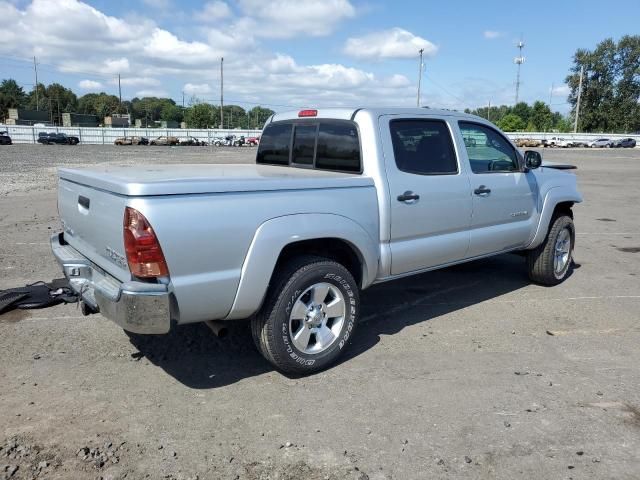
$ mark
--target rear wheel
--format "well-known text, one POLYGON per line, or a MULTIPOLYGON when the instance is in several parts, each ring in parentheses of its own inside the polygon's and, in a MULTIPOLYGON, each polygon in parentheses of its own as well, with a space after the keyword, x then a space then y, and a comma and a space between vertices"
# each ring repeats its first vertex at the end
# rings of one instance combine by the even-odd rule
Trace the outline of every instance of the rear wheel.
POLYGON ((546 240, 540 246, 528 252, 528 266, 529 276, 532 281, 544 285, 556 285, 567 279, 573 260, 572 256, 575 239, 575 230, 573 221, 569 215, 561 214, 553 218, 546 240))
POLYGON ((252 320, 252 334, 258 349, 268 361, 281 371, 299 374, 307 374, 323 369, 335 362, 347 345, 354 331, 359 311, 359 294, 357 284, 348 270, 332 260, 320 257, 306 256, 291 260, 275 274, 262 309, 252 320))

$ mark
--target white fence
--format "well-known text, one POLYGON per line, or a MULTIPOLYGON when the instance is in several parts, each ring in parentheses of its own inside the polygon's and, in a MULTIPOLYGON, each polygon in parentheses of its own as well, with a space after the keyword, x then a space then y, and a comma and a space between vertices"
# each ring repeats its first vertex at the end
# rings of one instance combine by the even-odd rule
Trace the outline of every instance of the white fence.
POLYGON ((8 131, 13 143, 37 143, 39 132, 56 132, 78 137, 81 144, 113 144, 117 138, 138 136, 146 137, 151 140, 160 136, 174 136, 182 140, 193 137, 210 142, 217 137, 224 137, 228 135, 251 137, 260 135, 262 130, 216 129, 175 129, 153 128, 135 128, 71 127, 42 127, 26 126, 4 125, 0 124, 0 131, 8 131))
MULTIPOLYGON (((196 129, 131 128, 75 127, 43 127, 4 125, 0 124, 0 131, 7 130, 14 143, 36 143, 39 132, 49 132, 64 133, 68 135, 77 136, 82 144, 113 144, 116 138, 125 137, 140 136, 149 138, 150 140, 159 136, 177 136, 181 141, 191 136, 211 143, 212 139, 229 135, 251 137, 260 135, 262 130, 196 129)), ((508 132, 507 135, 514 140, 518 138, 547 139, 554 137, 559 137, 570 140, 591 141, 601 138, 617 139, 628 138, 635 138, 640 147, 640 135, 595 133, 597 134, 583 133, 574 134, 570 133, 520 132, 508 132)))

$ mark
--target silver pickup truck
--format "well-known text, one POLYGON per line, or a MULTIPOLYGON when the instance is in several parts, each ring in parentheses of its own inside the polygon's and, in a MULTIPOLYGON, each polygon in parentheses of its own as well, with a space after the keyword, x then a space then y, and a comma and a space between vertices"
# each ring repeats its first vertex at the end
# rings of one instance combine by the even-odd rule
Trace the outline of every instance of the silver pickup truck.
POLYGON ((286 372, 309 373, 333 363, 353 337, 360 310, 359 292, 374 284, 511 251, 525 252, 530 279, 545 286, 563 282, 571 268, 575 234, 571 206, 582 200, 574 174, 563 165, 541 165, 541 155, 533 150, 522 153, 492 124, 478 117, 455 112, 424 109, 358 109, 305 110, 274 114, 265 125, 254 165, 225 165, 111 166, 59 170, 59 210, 64 230, 51 238, 53 252, 74 289, 81 294, 84 313, 99 313, 134 333, 161 334, 180 324, 208 321, 214 327, 231 320, 251 318, 253 336, 258 349, 273 365, 286 372))

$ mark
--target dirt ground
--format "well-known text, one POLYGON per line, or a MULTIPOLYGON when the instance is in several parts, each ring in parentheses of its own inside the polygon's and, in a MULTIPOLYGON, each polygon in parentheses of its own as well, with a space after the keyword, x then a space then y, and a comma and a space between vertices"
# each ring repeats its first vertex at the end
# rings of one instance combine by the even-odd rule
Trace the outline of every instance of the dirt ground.
MULTIPOLYGON (((363 293, 362 321, 348 353, 336 367, 307 378, 290 378, 273 370, 254 349, 246 323, 235 323, 226 339, 218 339, 203 325, 182 327, 167 335, 154 337, 130 336, 98 314, 84 318, 74 304, 32 311, 16 311, 0 316, 0 478, 95 479, 421 479, 425 478, 640 479, 640 181, 640 150, 575 150, 544 150, 545 159, 575 163, 585 202, 575 207, 577 233, 576 267, 568 281, 557 287, 544 288, 528 282, 523 257, 506 255, 377 286, 363 293)), ((47 240, 58 229, 54 167, 95 163, 252 162, 254 149, 20 145, 0 148, 0 289, 61 277, 47 240)))

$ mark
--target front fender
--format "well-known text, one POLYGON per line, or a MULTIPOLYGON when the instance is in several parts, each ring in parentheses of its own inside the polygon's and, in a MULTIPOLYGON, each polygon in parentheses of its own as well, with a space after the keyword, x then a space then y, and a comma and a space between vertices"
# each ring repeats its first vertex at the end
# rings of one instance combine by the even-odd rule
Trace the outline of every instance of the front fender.
POLYGON ((371 235, 358 223, 346 217, 334 214, 297 214, 279 217, 266 221, 257 229, 242 267, 241 278, 233 305, 225 320, 229 320, 247 318, 259 309, 263 301, 278 258, 282 250, 288 245, 295 242, 325 238, 336 238, 346 241, 354 247, 362 263, 363 273, 363 288, 371 284, 377 275, 378 255, 378 245, 371 235))
POLYGON ((557 205, 564 202, 569 202, 578 203, 582 202, 582 195, 578 192, 577 188, 569 189, 566 186, 549 188, 544 198, 543 205, 538 224, 537 229, 531 241, 525 249, 533 249, 540 245, 546 237, 554 211, 557 205))

